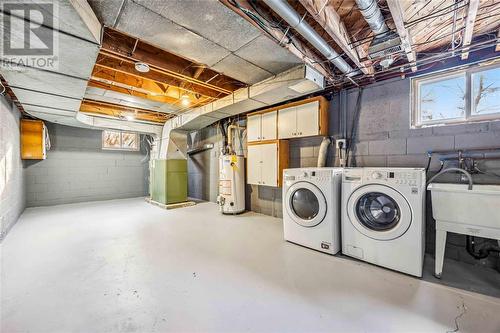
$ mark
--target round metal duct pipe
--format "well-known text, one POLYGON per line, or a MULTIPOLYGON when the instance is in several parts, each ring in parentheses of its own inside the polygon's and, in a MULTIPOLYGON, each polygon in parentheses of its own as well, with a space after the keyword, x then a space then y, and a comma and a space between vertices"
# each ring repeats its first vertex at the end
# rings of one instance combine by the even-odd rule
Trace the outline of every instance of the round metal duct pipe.
POLYGON ((265 3, 276 13, 282 18, 305 39, 310 43, 324 56, 338 68, 341 72, 350 76, 355 74, 351 66, 322 38, 308 23, 304 21, 298 13, 288 4, 286 0, 264 0, 265 3))
POLYGON ((373 31, 375 35, 378 35, 386 33, 389 30, 384 20, 384 18, 378 5, 376 0, 356 0, 356 3, 360 10, 363 16, 369 25, 371 30, 373 31))

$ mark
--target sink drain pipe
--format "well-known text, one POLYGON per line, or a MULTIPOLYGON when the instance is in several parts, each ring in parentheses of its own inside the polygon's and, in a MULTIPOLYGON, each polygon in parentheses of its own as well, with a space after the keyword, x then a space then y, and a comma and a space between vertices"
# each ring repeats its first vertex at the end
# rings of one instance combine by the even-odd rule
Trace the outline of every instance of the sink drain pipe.
POLYGON ((488 244, 482 247, 478 248, 476 248, 475 236, 466 235, 466 248, 468 253, 473 257, 478 260, 486 258, 493 252, 494 253, 500 253, 500 246, 497 246, 493 244, 488 244))

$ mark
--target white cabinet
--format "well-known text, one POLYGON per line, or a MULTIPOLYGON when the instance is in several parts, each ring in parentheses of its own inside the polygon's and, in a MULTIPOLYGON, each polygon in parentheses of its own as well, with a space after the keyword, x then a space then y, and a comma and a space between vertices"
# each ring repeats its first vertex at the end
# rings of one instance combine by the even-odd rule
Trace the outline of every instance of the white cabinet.
POLYGON ((297 111, 297 136, 310 136, 319 135, 320 130, 319 121, 319 101, 314 102, 305 104, 297 106, 296 113, 297 111))
POLYGON ((260 140, 261 132, 261 115, 255 115, 251 116, 248 116, 247 121, 247 139, 249 142, 254 141, 258 141, 260 140))
POLYGON ((278 138, 281 139, 295 137, 296 133, 297 125, 297 116, 296 107, 290 107, 279 110, 278 131, 278 138))
POLYGON ((259 185, 261 181, 262 175, 261 170, 262 158, 261 149, 260 145, 249 145, 247 149, 247 184, 255 184, 259 185))
POLYGON ((247 137, 249 142, 261 141, 268 140, 276 140, 277 116, 277 111, 273 111, 260 114, 250 115, 247 119, 247 137))
POLYGON ((281 185, 282 178, 281 174, 283 169, 288 167, 288 141, 276 141, 272 143, 253 144, 248 146, 247 165, 247 183, 250 184, 276 187, 281 185))
POLYGON ((280 109, 278 112, 278 139, 285 139, 321 135, 327 135, 327 129, 326 108, 320 104, 320 100, 316 100, 314 101, 280 109))
POLYGON ((260 145, 262 159, 261 166, 261 185, 274 186, 278 186, 278 143, 273 143, 271 144, 264 144, 260 145))
POLYGON ((261 114, 261 140, 275 140, 277 137, 277 111, 272 111, 274 112, 269 112, 261 114))

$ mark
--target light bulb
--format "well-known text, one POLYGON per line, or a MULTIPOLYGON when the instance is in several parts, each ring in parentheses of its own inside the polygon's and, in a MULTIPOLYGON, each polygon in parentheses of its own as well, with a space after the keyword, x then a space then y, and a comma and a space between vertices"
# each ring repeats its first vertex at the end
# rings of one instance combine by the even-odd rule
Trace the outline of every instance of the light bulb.
POLYGON ((181 99, 181 104, 184 106, 189 106, 190 102, 189 96, 187 94, 183 94, 180 99, 181 99))

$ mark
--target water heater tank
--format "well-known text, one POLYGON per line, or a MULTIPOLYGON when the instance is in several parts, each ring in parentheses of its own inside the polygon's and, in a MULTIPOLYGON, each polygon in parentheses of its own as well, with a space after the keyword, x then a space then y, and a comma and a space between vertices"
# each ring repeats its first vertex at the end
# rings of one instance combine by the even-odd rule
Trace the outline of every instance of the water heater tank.
POLYGON ((225 214, 235 214, 243 212, 245 209, 245 182, 244 157, 235 155, 221 155, 219 162, 219 191, 218 202, 221 212, 225 214))

